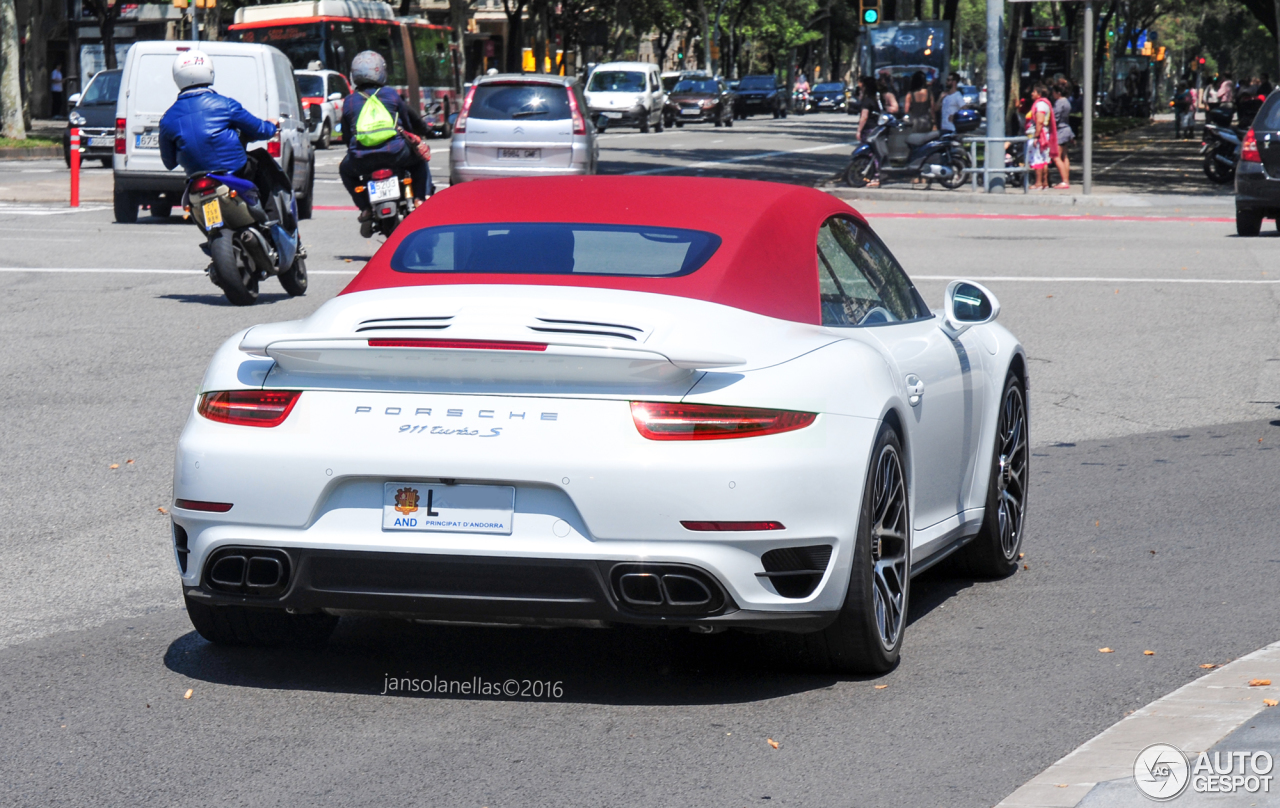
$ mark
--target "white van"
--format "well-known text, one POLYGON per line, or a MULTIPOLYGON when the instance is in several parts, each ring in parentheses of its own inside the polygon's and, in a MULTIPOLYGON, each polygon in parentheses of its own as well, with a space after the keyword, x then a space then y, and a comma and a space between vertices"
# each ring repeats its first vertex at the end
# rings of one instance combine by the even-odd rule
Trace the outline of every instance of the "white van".
MULTIPOLYGON (((115 220, 122 223, 136 223, 139 206, 148 206, 152 216, 166 217, 181 201, 186 179, 182 167, 167 171, 162 162, 159 149, 159 122, 179 94, 172 77, 172 65, 179 52, 197 47, 194 43, 175 41, 143 41, 133 44, 127 53, 116 111, 115 150, 113 159, 115 220)), ((262 119, 278 119, 281 131, 269 141, 248 144, 247 148, 267 148, 292 179, 300 218, 310 218, 314 183, 314 158, 292 66, 283 53, 268 45, 221 42, 200 42, 198 48, 213 59, 215 75, 214 90, 239 102, 248 112, 262 119)))
POLYGON ((618 125, 638 126, 641 132, 649 132, 651 125, 656 132, 663 132, 665 94, 658 65, 644 62, 613 62, 601 64, 595 68, 586 84, 585 98, 592 117, 603 128, 618 125))

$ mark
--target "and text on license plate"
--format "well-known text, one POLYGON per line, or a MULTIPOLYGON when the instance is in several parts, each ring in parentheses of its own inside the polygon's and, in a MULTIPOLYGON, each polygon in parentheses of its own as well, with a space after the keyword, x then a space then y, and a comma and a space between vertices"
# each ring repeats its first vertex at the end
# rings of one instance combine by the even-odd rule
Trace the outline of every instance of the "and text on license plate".
POLYGON ((135 148, 144 149, 158 149, 159 133, 152 131, 146 131, 135 135, 135 148))
POLYGON ((541 160, 541 150, 528 148, 499 148, 498 153, 499 159, 530 160, 541 160))
POLYGON ((206 229, 210 229, 222 226, 223 222, 219 199, 214 199, 203 204, 203 211, 206 229))
POLYGON ((383 180, 373 180, 369 182, 369 196, 371 202, 376 202, 399 199, 399 187, 397 178, 390 178, 383 180))
POLYGON ((384 483, 383 530, 396 530, 471 533, 512 534, 515 489, 511 486, 479 485, 453 485, 395 482, 384 483))

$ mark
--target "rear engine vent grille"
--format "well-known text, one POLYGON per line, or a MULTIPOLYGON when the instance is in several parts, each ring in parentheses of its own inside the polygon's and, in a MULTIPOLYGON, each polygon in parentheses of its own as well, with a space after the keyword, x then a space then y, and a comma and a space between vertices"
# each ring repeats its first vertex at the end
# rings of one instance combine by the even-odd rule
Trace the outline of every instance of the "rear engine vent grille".
POLYGON ((187 570, 187 565, 189 552, 188 543, 188 535, 184 528, 176 523, 172 523, 173 533, 175 548, 181 572, 185 574, 187 570))
POLYGON ((530 330, 542 333, 558 333, 613 337, 627 339, 633 341, 637 340, 637 334, 642 335, 645 329, 629 325, 587 321, 565 320, 560 319, 538 318, 538 322, 543 325, 529 325, 530 330))
POLYGON ((779 548, 765 552, 761 560, 766 572, 756 573, 758 577, 768 578, 781 596, 789 598, 803 598, 811 594, 816 588, 827 568, 833 549, 829 544, 812 546, 779 548))
POLYGON ((441 330, 450 327, 453 316, 428 316, 422 317, 385 318, 362 321, 356 329, 356 333, 369 331, 390 330, 441 330))

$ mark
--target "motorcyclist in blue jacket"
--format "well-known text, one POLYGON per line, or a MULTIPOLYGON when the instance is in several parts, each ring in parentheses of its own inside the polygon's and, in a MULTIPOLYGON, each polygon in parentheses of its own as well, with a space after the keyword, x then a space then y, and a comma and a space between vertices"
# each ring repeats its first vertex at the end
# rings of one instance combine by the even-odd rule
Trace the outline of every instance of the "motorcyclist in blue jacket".
POLYGON ((362 225, 362 234, 371 233, 371 205, 366 194, 354 190, 376 169, 404 169, 409 173, 415 198, 418 203, 434 192, 428 165, 402 135, 401 129, 424 138, 428 133, 422 118, 404 100, 394 88, 386 87, 387 71, 385 59, 375 51, 362 51, 352 60, 352 78, 357 90, 343 100, 342 129, 348 145, 347 154, 340 163, 339 172, 345 188, 360 211, 359 220, 362 225), (358 139, 357 124, 366 102, 375 95, 396 121, 397 131, 392 137, 375 146, 364 146, 358 139))
POLYGON ((215 172, 231 174, 253 181, 265 200, 275 191, 292 193, 286 178, 272 159, 269 167, 247 154, 241 136, 248 142, 270 139, 279 131, 276 121, 258 119, 236 101, 213 90, 214 72, 213 62, 208 55, 197 49, 180 53, 173 66, 173 78, 181 93, 160 121, 159 147, 163 164, 171 170, 180 164, 188 176, 200 172, 215 172))

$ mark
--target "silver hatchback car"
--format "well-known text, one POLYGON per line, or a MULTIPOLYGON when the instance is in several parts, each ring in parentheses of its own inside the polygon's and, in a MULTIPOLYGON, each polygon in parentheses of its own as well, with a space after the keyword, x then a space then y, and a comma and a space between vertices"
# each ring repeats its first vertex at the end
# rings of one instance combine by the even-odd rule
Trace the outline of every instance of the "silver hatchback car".
POLYGON ((577 174, 596 174, 599 154, 594 123, 588 119, 585 101, 576 79, 544 74, 498 74, 477 78, 469 90, 455 125, 450 150, 450 184, 483 178, 577 174))

